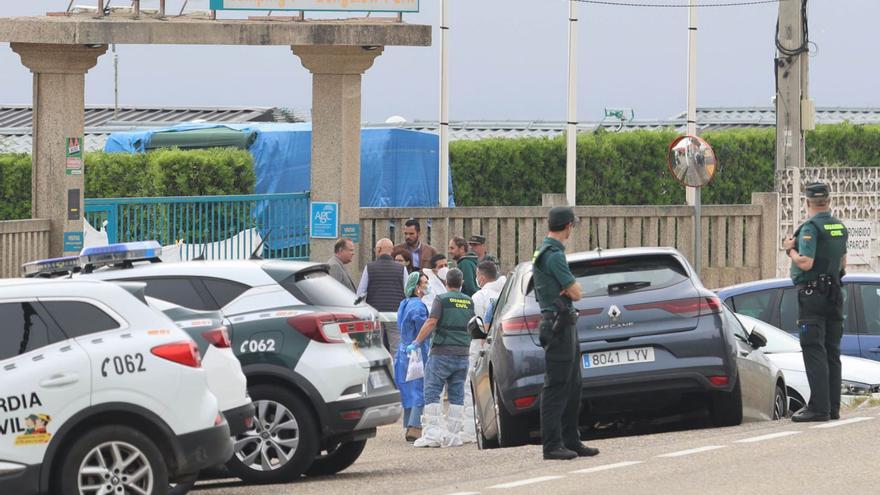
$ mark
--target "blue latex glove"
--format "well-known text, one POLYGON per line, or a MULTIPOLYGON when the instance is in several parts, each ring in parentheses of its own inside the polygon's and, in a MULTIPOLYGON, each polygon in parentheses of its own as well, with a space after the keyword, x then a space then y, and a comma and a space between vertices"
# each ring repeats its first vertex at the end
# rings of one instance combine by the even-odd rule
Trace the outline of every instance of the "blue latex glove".
POLYGON ((411 353, 417 349, 418 347, 415 343, 411 343, 406 347, 406 351, 408 354, 411 353))

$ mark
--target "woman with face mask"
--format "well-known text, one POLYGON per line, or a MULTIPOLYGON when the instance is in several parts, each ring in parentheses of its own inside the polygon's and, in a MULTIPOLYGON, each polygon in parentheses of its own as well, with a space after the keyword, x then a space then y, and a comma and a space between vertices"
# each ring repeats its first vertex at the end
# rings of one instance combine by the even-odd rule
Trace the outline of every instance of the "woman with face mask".
MULTIPOLYGON (((406 378, 410 357, 405 348, 413 342, 422 326, 428 318, 428 311, 421 299, 425 294, 428 286, 428 277, 417 270, 408 276, 405 291, 406 298, 400 304, 397 317, 397 323, 400 333, 400 343, 395 354, 395 381, 400 391, 401 399, 404 410, 404 417, 405 439, 411 443, 421 436, 421 417, 424 404, 424 380, 420 378, 406 382, 406 378)), ((419 348, 423 360, 427 359, 431 340, 422 343, 419 348)))

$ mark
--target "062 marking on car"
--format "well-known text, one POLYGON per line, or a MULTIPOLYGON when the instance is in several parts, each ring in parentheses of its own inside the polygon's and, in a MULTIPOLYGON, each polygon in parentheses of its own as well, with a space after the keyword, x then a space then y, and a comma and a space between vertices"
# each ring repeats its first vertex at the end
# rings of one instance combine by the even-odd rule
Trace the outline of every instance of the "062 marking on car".
POLYGON ((254 339, 252 340, 247 340, 243 341, 240 347, 240 353, 272 352, 276 352, 276 343, 275 339, 254 339))
POLYGON ((139 373, 147 371, 143 364, 144 358, 141 352, 133 355, 128 355, 107 357, 102 361, 101 371, 102 377, 107 377, 110 370, 119 375, 139 373), (108 367, 112 361, 113 365, 108 372, 108 367))

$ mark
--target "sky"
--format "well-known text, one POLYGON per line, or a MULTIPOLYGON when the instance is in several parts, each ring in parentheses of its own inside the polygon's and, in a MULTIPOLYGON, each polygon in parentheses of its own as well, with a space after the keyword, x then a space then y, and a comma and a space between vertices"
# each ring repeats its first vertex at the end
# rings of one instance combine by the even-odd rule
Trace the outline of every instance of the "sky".
MULTIPOLYGON (((564 0, 449 0, 450 120, 566 120, 567 44, 568 2, 564 0)), ((600 121, 604 108, 632 108, 636 119, 666 119, 686 109, 687 9, 608 6, 582 3, 578 5, 578 121, 600 121)), ((311 105, 311 77, 287 47, 119 45, 120 105, 193 106, 289 106, 307 118, 311 105)), ((698 10, 697 106, 770 106, 774 90, 774 35, 778 4, 704 8, 698 10)), ((809 0, 810 38, 815 44, 810 60, 810 93, 817 106, 880 107, 880 65, 871 53, 880 45, 880 32, 875 25, 880 16, 880 0, 809 0)), ((432 47, 388 47, 363 78, 362 121, 378 123, 395 114, 411 120, 437 120, 439 112, 439 0, 421 0, 421 12, 404 16, 404 22, 433 25, 432 47)), ((6 44, 0 44, 0 104, 31 104, 31 75, 6 44)), ((86 105, 113 104, 113 58, 109 51, 87 75, 86 105)), ((42 15, 48 11, 64 11, 68 0, 0 1, 0 17, 42 15)), ((207 10, 208 0, 189 0, 188 10, 207 10)), ((168 0, 168 11, 177 13, 183 0, 168 0)), ((639 0, 643 3, 683 3, 687 0, 639 0)), ((142 0, 142 9, 157 6, 159 1, 142 0)), ((77 0, 76 4, 95 5, 96 0, 77 0)), ((699 0, 708 5, 726 0, 699 0)), ((219 17, 236 17, 235 13, 223 12, 219 17)))

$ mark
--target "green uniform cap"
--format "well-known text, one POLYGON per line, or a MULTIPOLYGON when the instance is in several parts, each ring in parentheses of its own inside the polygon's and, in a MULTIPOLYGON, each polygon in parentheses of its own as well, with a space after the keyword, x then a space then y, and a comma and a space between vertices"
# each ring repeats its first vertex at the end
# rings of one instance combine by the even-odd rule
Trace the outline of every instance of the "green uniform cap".
POLYGON ((808 184, 805 188, 806 196, 808 198, 828 198, 830 194, 829 188, 827 184, 816 182, 808 184))
POLYGON ((576 223, 579 221, 570 207, 561 206, 559 207, 555 207, 550 210, 548 217, 548 225, 551 230, 560 230, 568 224, 571 223, 576 223))

